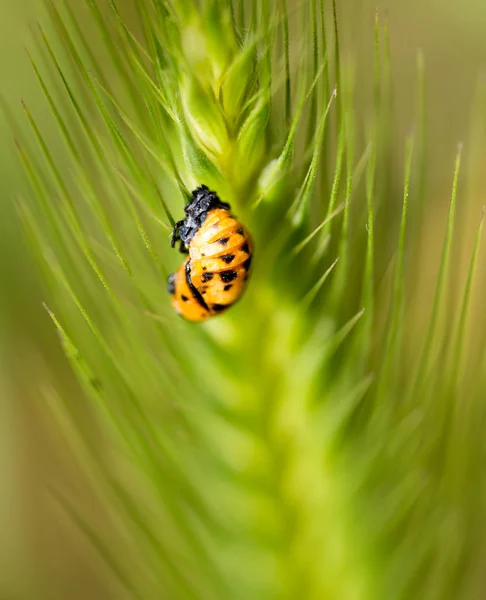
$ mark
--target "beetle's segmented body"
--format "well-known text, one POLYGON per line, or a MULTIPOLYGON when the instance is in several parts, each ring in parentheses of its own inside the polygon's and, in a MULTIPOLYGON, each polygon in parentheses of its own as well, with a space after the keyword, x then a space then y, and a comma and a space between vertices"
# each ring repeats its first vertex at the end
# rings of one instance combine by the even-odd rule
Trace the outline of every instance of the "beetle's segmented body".
POLYGON ((193 192, 193 199, 185 208, 186 218, 175 225, 172 237, 172 247, 180 239, 182 252, 188 252, 189 256, 176 272, 169 276, 168 289, 172 296, 172 303, 176 311, 189 321, 202 321, 227 309, 241 296, 247 280, 251 264, 252 252, 251 238, 239 221, 230 212, 230 206, 220 200, 216 193, 210 192, 206 186, 202 186, 193 192))

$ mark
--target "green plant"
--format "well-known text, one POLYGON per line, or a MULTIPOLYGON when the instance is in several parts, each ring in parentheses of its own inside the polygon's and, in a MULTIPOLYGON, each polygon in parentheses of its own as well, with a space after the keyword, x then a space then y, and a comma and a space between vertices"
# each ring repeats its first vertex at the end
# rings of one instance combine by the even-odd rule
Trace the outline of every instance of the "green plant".
POLYGON ((39 41, 57 85, 48 84, 46 71, 30 58, 69 156, 56 156, 45 141, 34 111, 23 105, 39 153, 14 124, 19 154, 31 181, 32 194, 17 200, 43 285, 46 309, 83 388, 90 415, 53 390, 42 390, 43 398, 77 457, 107 519, 95 523, 71 494, 53 487, 52 494, 90 540, 119 585, 116 597, 224 599, 232 598, 455 599, 474 595, 475 563, 483 542, 478 532, 485 519, 477 488, 482 485, 484 367, 473 369, 466 353, 468 311, 482 226, 481 222, 460 304, 450 304, 451 255, 461 152, 457 154, 449 216, 433 308, 422 339, 407 340, 406 327, 416 314, 408 307, 409 199, 411 184, 419 200, 425 203, 423 99, 418 105, 416 133, 406 141, 401 209, 397 212, 389 156, 392 107, 387 27, 376 23, 374 115, 368 122, 354 107, 353 70, 340 60, 337 9, 316 1, 288 8, 285 0, 247 5, 220 0, 205 0, 200 8, 190 0, 136 0, 138 26, 131 30, 113 0, 106 15, 95 0, 86 1, 106 47, 103 62, 92 51, 67 3, 62 11, 47 3, 65 52, 59 54, 41 29, 39 41), (226 315, 200 326, 184 323, 173 314, 165 288, 166 277, 181 260, 169 247, 169 232, 191 190, 204 183, 229 202, 255 237, 254 273, 244 299, 226 315), (106 60, 116 69, 116 79, 100 66, 106 60), (414 150, 419 156, 416 181, 412 179, 414 150))

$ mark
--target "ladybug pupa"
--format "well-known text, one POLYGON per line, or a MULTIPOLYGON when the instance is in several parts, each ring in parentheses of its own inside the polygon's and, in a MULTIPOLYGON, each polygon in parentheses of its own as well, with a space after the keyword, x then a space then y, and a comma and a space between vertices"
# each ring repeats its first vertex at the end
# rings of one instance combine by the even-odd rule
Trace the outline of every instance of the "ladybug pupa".
POLYGON ((177 313, 186 319, 195 322, 203 321, 226 310, 238 300, 246 286, 252 259, 252 242, 249 234, 240 222, 231 214, 229 204, 221 201, 217 194, 203 185, 192 192, 192 199, 185 207, 186 217, 175 224, 171 242, 172 248, 179 241, 181 252, 188 253, 188 257, 175 273, 170 275, 168 281, 168 290, 172 297, 172 304, 177 313))

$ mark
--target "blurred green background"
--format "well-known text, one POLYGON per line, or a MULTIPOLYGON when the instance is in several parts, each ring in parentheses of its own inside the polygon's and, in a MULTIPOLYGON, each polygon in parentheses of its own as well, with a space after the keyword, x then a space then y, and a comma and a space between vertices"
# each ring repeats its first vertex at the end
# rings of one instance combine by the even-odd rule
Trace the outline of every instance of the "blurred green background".
MULTIPOLYGON (((13 205, 13 197, 22 192, 25 182, 14 153, 10 128, 4 118, 0 120, 0 414, 0 600, 43 598, 31 582, 40 581, 51 599, 102 598, 116 597, 98 562, 91 554, 88 545, 71 524, 59 521, 45 493, 45 483, 60 480, 74 490, 90 506, 90 496, 65 447, 50 428, 35 393, 42 386, 58 386, 75 401, 82 400, 41 304, 41 298, 26 250, 22 243, 13 205)), ((411 130, 416 97, 417 51, 421 49, 425 58, 428 120, 428 202, 421 239, 413 238, 421 254, 421 272, 416 273, 416 301, 426 317, 435 280, 449 198, 454 158, 458 142, 464 142, 466 165, 461 177, 460 215, 461 235, 454 254, 459 266, 469 253, 482 205, 486 203, 486 154, 484 118, 486 110, 486 3, 482 0, 396 0, 392 1, 347 0, 338 3, 344 58, 355 62, 360 113, 365 114, 372 101, 374 10, 388 16, 392 50, 395 121, 393 152, 399 166, 402 162, 405 135, 411 130)), ((48 112, 23 47, 32 48, 30 28, 46 18, 41 2, 36 0, 0 0, 0 95, 21 120, 20 98, 26 98, 47 132, 48 112)), ((486 291, 485 268, 481 266, 478 276, 480 293, 476 294, 476 319, 484 325, 481 299, 486 291)), ((483 350, 473 336, 470 342, 475 353, 483 350)), ((484 265, 486 251, 484 247, 480 265, 484 265)), ((419 319, 413 326, 418 329, 422 326, 419 319)))

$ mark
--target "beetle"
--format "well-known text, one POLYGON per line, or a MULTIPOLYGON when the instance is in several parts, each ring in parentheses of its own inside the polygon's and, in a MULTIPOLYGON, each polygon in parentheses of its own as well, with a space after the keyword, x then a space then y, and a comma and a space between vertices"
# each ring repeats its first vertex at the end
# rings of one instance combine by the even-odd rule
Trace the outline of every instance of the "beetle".
POLYGON ((209 190, 207 186, 203 185, 192 192, 192 200, 184 207, 186 217, 175 224, 171 239, 171 247, 180 242, 180 251, 189 255, 177 271, 169 276, 168 287, 174 309, 188 321, 201 321, 223 312, 239 299, 246 286, 252 261, 253 247, 250 235, 237 218, 232 215, 230 205, 221 201, 217 194, 209 190))

